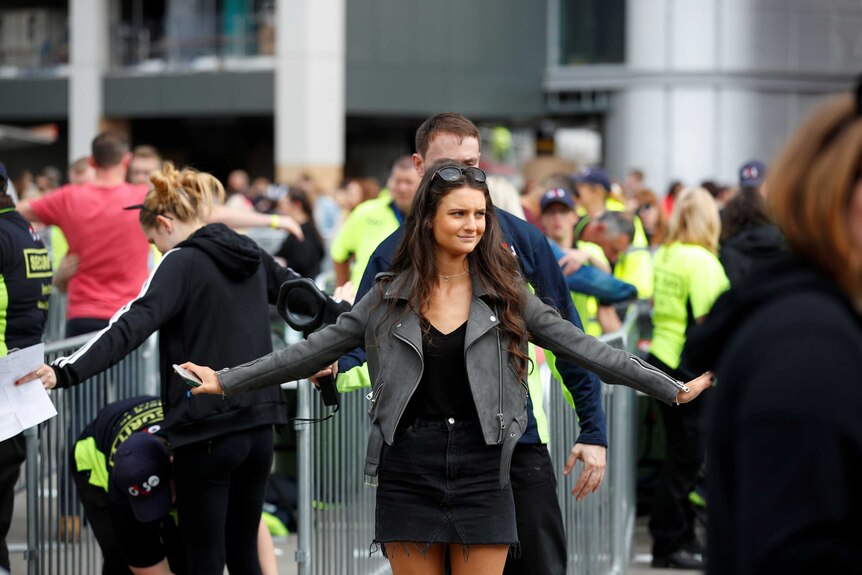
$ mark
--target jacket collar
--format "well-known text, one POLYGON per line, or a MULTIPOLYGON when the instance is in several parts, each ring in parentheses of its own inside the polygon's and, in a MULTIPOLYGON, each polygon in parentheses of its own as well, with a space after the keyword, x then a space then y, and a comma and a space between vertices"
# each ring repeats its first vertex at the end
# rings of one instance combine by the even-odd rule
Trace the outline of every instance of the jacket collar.
MULTIPOLYGON (((476 340, 499 322, 496 312, 486 303, 487 295, 475 273, 471 273, 473 293, 465 336, 465 351, 476 340)), ((418 350, 422 350, 421 328, 417 313, 408 313, 395 325, 395 333, 414 344, 418 350)), ((396 275, 385 289, 383 298, 389 300, 397 298, 406 302, 414 281, 414 272, 410 270, 396 275)))

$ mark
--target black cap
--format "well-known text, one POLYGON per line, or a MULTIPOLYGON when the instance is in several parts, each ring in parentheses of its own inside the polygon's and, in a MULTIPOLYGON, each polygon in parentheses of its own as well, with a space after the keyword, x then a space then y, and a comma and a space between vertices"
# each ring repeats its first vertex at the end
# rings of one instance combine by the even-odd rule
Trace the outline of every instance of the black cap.
POLYGON ((161 440, 145 431, 140 431, 133 434, 119 446, 113 458, 113 466, 112 481, 129 502, 137 520, 145 523, 159 519, 169 512, 172 498, 170 485, 171 467, 168 450, 161 440))

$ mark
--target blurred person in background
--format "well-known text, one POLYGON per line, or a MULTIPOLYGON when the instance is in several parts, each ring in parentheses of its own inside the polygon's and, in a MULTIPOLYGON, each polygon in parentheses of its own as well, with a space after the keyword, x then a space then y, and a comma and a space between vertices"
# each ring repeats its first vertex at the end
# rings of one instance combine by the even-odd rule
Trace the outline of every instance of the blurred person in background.
POLYGON ((766 202, 761 190, 766 174, 766 167, 760 161, 752 160, 740 167, 740 191, 725 207, 722 213, 722 226, 721 247, 719 257, 732 286, 736 285, 758 268, 779 257, 784 248, 784 242, 780 232, 770 219, 766 211, 766 202))
POLYGON ((738 191, 736 187, 722 185, 710 180, 706 180, 701 183, 701 187, 707 190, 712 195, 721 214, 726 204, 735 196, 738 191))
POLYGON ((628 171, 621 186, 623 190, 624 196, 627 202, 631 201, 640 190, 645 188, 645 176, 643 170, 637 168, 633 168, 628 171))
POLYGON ((487 181, 493 205, 502 209, 523 220, 525 219, 524 211, 520 201, 520 195, 517 189, 506 177, 497 175, 490 175, 487 181))
POLYGON ((537 229, 542 230, 543 226, 541 220, 541 201, 546 191, 552 189, 562 189, 567 191, 574 196, 574 187, 570 177, 568 175, 560 173, 554 173, 546 176, 537 181, 528 182, 521 196, 521 202, 525 220, 535 226, 537 229))
POLYGON ((15 179, 13 188, 17 191, 17 199, 20 200, 37 197, 38 193, 38 188, 36 187, 33 174, 30 170, 24 169, 19 174, 17 178, 15 179))
POLYGON ((247 172, 237 169, 230 172, 227 177, 225 189, 226 197, 224 205, 229 207, 249 211, 254 211, 254 206, 249 196, 249 178, 247 172))
MULTIPOLYGON (((16 348, 22 349, 41 342, 51 291, 52 271, 49 255, 38 234, 26 220, 16 211, 13 200, 7 193, 9 180, 5 165, 0 162, 0 291, 3 295, 0 300, 0 358, 16 348)), ((11 525, 15 495, 14 487, 26 456, 24 435, 22 433, 0 442, 0 569, 10 570, 10 562, 6 539, 11 525)))
MULTIPOLYGON (((690 328, 704 321, 717 297, 728 288, 729 282, 716 255, 720 232, 720 221, 717 207, 711 194, 701 187, 682 190, 677 198, 670 221, 668 237, 654 255, 655 285, 653 317, 654 331, 647 362, 678 379, 697 372, 681 362, 681 356, 690 328)), ((653 541, 652 566, 665 568, 700 569, 704 567, 703 547, 695 535, 694 514, 689 498, 704 460, 705 440, 705 406, 709 399, 693 404, 668 407, 659 405, 665 431, 665 456, 655 494, 649 528, 653 541)))
MULTIPOLYGON (((625 205, 612 191, 614 187, 605 171, 599 168, 592 167, 581 171, 572 177, 575 188, 578 212, 581 217, 576 229, 576 238, 581 239, 581 230, 592 221, 596 220, 607 211, 625 212, 625 205)), ((639 299, 647 299, 652 296, 653 288, 652 260, 647 237, 640 219, 635 216, 632 221, 635 228, 635 234, 628 248, 618 255, 613 266, 614 276, 625 282, 637 286, 639 299)), ((585 237, 586 241, 593 241, 585 237)))
POLYGON ((149 185, 149 176, 160 169, 162 164, 162 159, 157 149, 152 146, 146 145, 139 145, 134 148, 128 170, 128 181, 135 185, 149 185))
POLYGON ((641 188, 633 195, 634 205, 634 214, 641 220, 651 250, 657 249, 663 242, 666 236, 668 223, 667 218, 657 197, 653 191, 647 188, 641 188))
POLYGON ((670 218, 675 200, 680 191, 685 187, 680 181, 674 180, 669 185, 662 204, 666 217, 670 218))
POLYGON ((252 181, 249 187, 247 196, 256 211, 262 213, 271 213, 275 208, 275 202, 269 196, 269 191, 271 184, 270 180, 265 177, 255 177, 252 181))
POLYGON ((839 95, 818 106, 786 142, 766 177, 768 207, 791 252, 758 270, 719 299, 706 323, 694 330, 685 354, 691 365, 714 367, 718 382, 714 395, 708 448, 709 558, 708 574, 721 575, 852 573, 859 572, 859 543, 862 538, 862 393, 859 370, 862 353, 862 81, 853 95, 839 95))
POLYGON ((376 178, 364 177, 360 178, 351 178, 345 181, 343 185, 338 190, 336 198, 342 210, 345 214, 349 214, 358 206, 364 202, 377 198, 380 194, 381 190, 380 185, 376 178))
POLYGON ((325 256, 325 246, 315 224, 311 203, 306 192, 298 188, 290 187, 287 192, 278 202, 278 212, 291 217, 300 224, 304 235, 304 239, 299 239, 292 235, 287 236, 275 255, 277 260, 284 265, 288 266, 301 276, 314 279, 320 274, 322 261, 325 256))
POLYGON ((330 254, 334 264, 337 285, 341 285, 349 280, 355 285, 359 284, 369 259, 377 246, 393 232, 400 227, 409 211, 421 177, 415 171, 411 156, 400 156, 393 162, 387 184, 389 195, 362 203, 349 215, 334 239, 330 248, 330 254))
POLYGON ((81 157, 71 163, 70 164, 67 170, 67 177, 70 184, 78 185, 93 182, 96 176, 94 168, 87 157, 81 157))
POLYGON ((57 168, 53 166, 45 166, 35 178, 35 184, 38 190, 38 196, 42 196, 52 191, 61 185, 62 175, 61 171, 57 168))
POLYGON ((585 333, 598 337, 602 334, 618 330, 621 324, 612 304, 634 297, 636 293, 636 287, 624 283, 610 276, 611 267, 607 258, 599 245, 583 241, 576 241, 574 235, 574 225, 578 219, 574 209, 574 200, 569 192, 562 188, 547 190, 541 201, 541 220, 545 235, 550 242, 570 258, 579 258, 580 266, 573 276, 567 276, 567 282, 572 292, 572 300, 583 323, 585 333), (613 298, 608 298, 608 294, 597 293, 597 291, 616 291, 613 298), (572 277, 577 277, 581 282, 573 284, 572 277), (590 268, 595 270, 588 276, 584 277, 590 268), (587 283, 586 288, 579 283, 587 283))

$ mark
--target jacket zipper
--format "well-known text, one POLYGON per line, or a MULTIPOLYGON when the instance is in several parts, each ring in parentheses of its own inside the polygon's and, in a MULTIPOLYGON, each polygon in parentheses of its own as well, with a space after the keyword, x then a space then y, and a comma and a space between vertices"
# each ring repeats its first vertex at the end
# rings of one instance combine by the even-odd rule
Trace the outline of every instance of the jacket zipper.
POLYGON ((671 377, 660 370, 644 362, 635 356, 631 356, 630 359, 636 363, 644 369, 668 380, 678 389, 687 392, 691 390, 681 382, 671 377))
POLYGON ((408 404, 419 385, 424 371, 424 359, 419 349, 411 342, 397 332, 393 334, 399 339, 407 344, 416 352, 420 359, 420 371, 419 376, 413 386, 405 402, 400 407, 394 429, 397 430, 404 413, 408 404))
POLYGON ((366 395, 366 399, 370 401, 370 404, 368 410, 369 415, 373 414, 374 410, 374 405, 378 400, 382 391, 383 387, 385 386, 385 382, 381 380, 379 384, 376 389, 372 389, 372 391, 366 395))
POLYGON ((498 442, 502 444, 505 428, 503 409, 503 368, 504 370, 502 349, 499 330, 495 330, 497 337, 499 369, 498 409, 497 418, 500 424, 500 428, 498 442))

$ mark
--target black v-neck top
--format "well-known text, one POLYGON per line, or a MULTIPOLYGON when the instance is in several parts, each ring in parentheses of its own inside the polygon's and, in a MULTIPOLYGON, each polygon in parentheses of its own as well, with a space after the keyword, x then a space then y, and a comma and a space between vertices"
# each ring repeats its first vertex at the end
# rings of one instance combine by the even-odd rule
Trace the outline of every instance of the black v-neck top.
POLYGON ((470 389, 465 362, 464 349, 467 322, 448 334, 443 334, 427 321, 423 319, 423 348, 424 368, 422 378, 416 391, 411 399, 402 421, 408 424, 417 417, 447 418, 452 417, 458 419, 478 417, 470 389))

